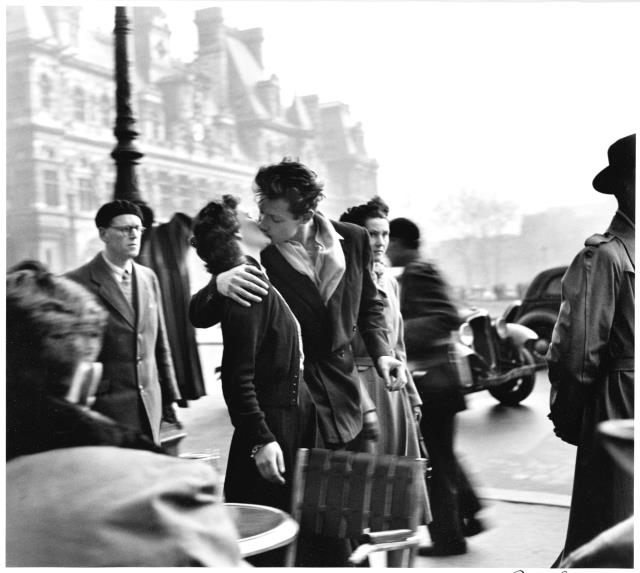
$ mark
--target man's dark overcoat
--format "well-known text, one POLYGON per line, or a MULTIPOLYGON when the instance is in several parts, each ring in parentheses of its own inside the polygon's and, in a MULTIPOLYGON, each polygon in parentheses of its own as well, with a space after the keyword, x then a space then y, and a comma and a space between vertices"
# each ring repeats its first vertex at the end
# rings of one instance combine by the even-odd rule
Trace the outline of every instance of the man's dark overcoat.
POLYGON ((371 273, 372 257, 367 230, 355 225, 331 221, 340 237, 346 263, 345 273, 326 306, 323 302, 318 290, 310 278, 294 270, 275 246, 271 245, 262 252, 262 261, 274 286, 282 293, 300 323, 305 355, 305 379, 317 408, 320 433, 325 443, 331 445, 346 444, 356 438, 362 429, 363 406, 359 380, 351 345, 357 330, 361 334, 370 355, 374 360, 383 355, 392 356, 383 312, 384 308, 371 273))
POLYGON ((618 210, 605 234, 596 234, 587 239, 585 247, 574 259, 562 280, 562 302, 548 354, 550 380, 554 383, 555 372, 569 377, 585 389, 586 401, 578 447, 568 530, 564 551, 565 556, 606 529, 623 520, 633 513, 633 477, 626 478, 615 470, 615 465, 605 454, 597 436, 597 424, 605 420, 634 417, 634 339, 635 283, 635 224, 618 210))
POLYGON ((456 307, 450 297, 448 287, 435 265, 426 261, 416 260, 406 265, 400 280, 400 303, 404 324, 405 342, 409 366, 414 366, 414 382, 423 403, 420 426, 433 468, 430 486, 433 520, 428 526, 433 544, 446 548, 464 544, 463 520, 474 516, 480 509, 480 502, 455 454, 454 447, 455 428, 454 421, 456 413, 466 407, 456 373, 449 363, 448 351, 452 332, 458 328, 461 321, 456 307))

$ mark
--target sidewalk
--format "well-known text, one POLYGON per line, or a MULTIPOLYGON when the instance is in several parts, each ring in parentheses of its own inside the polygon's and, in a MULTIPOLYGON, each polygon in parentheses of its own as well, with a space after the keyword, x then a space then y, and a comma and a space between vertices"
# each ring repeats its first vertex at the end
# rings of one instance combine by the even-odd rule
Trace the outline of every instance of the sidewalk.
MULTIPOLYGON (((479 493, 485 504, 482 518, 489 528, 484 532, 468 539, 468 552, 464 555, 444 557, 416 557, 415 567, 446 568, 509 568, 513 570, 528 568, 549 568, 557 556, 563 544, 568 520, 568 496, 524 492, 512 490, 496 490, 479 488, 479 493)), ((200 347, 208 395, 190 403, 190 408, 178 409, 178 415, 188 434, 179 448, 182 453, 214 448, 220 451, 220 471, 225 471, 230 440, 233 431, 222 395, 220 383, 213 376, 214 366, 219 363, 219 347, 204 345, 200 347)), ((429 535, 423 527, 424 543, 429 545, 429 535)))
MULTIPOLYGON (((513 570, 529 568, 549 568, 561 550, 566 532, 568 516, 568 507, 563 507, 525 503, 515 503, 497 500, 486 500, 485 520, 489 527, 487 531, 468 539, 468 552, 463 555, 444 557, 417 557, 415 567, 446 568, 508 568, 513 570)), ((425 530, 425 543, 429 544, 429 537, 425 530)))

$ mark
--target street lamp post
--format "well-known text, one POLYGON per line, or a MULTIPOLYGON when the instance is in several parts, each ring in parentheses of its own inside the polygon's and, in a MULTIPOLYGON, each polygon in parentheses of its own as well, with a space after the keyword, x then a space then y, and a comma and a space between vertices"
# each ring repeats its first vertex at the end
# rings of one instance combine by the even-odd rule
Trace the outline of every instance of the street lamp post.
POLYGON ((128 42, 129 26, 129 21, 126 7, 115 7, 115 25, 114 29, 115 45, 116 118, 114 132, 117 143, 111 154, 116 164, 117 169, 114 195, 114 199, 126 199, 134 202, 142 208, 145 219, 142 223, 149 228, 153 222, 153 213, 142 197, 138 188, 135 167, 144 154, 137 149, 134 141, 138 136, 131 106, 131 84, 129 74, 128 42))

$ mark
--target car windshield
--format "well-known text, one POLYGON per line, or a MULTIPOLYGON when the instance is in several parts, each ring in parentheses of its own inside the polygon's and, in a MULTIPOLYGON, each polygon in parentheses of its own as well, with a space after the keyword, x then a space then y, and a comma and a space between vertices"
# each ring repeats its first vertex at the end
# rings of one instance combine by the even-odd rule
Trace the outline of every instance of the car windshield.
POLYGON ((560 296, 561 292, 561 284, 562 276, 558 276, 549 281, 546 287, 544 294, 552 296, 560 296))

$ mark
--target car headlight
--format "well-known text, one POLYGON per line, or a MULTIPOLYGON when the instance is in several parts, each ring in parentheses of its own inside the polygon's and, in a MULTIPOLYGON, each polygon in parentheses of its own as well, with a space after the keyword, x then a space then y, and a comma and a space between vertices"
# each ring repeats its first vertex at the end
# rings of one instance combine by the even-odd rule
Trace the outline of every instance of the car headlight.
POLYGON ((497 334, 499 338, 504 339, 508 338, 508 333, 507 324, 504 318, 498 318, 495 322, 495 329, 497 334))
POLYGON ((465 322, 459 328, 459 334, 460 342, 465 345, 471 347, 474 340, 473 331, 469 323, 465 322))

